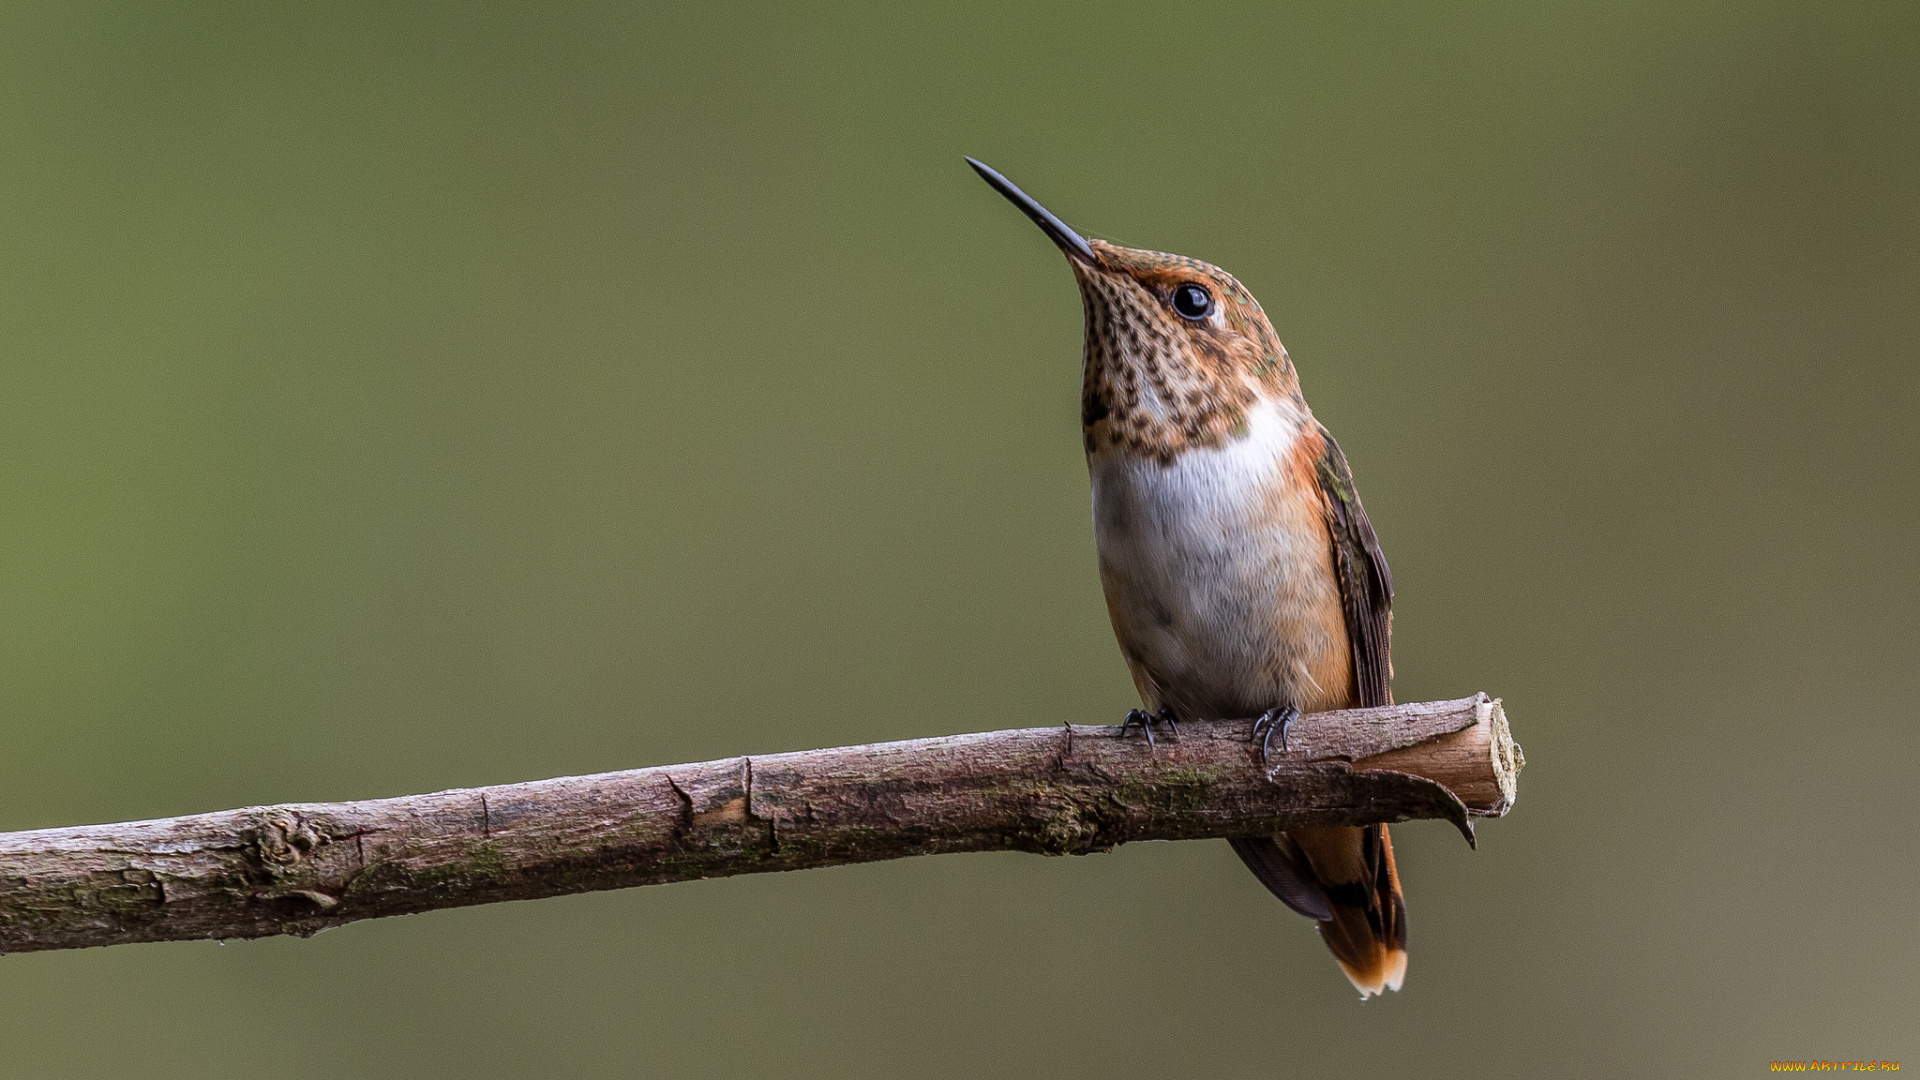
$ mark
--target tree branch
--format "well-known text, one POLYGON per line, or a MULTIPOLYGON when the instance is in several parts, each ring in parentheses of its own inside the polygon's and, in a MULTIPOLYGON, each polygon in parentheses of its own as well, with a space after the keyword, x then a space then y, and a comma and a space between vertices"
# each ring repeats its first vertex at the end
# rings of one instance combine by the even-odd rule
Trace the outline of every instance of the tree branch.
POLYGON ((368 801, 260 807, 148 821, 0 834, 0 953, 147 941, 310 934, 355 920, 452 907, 684 880, 950 852, 1000 850, 1080 855, 1128 842, 1271 834, 1288 827, 1446 818, 1473 840, 1469 816, 1499 816, 1512 805, 1521 758, 1497 700, 1470 698, 1301 716, 1263 768, 1244 722, 1190 722, 1153 744, 1106 726, 1011 730, 652 768, 368 801))

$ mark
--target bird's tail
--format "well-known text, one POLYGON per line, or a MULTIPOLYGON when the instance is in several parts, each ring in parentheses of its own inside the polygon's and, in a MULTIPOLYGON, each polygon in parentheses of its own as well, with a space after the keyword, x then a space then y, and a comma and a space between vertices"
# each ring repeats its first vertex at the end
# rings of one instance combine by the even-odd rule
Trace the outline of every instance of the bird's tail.
POLYGON ((1404 899, 1398 880, 1388 830, 1385 825, 1345 826, 1293 829, 1274 838, 1237 838, 1230 842, 1255 875, 1289 907, 1317 921, 1322 938, 1362 998, 1401 988, 1407 961, 1404 899))

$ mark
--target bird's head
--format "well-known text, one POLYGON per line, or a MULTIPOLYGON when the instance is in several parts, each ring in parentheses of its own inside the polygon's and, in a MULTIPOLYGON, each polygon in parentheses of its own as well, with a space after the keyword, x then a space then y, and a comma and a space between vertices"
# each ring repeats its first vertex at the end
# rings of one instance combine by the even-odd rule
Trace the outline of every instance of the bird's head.
POLYGON ((1083 424, 1089 453, 1112 446, 1167 460, 1190 446, 1218 446, 1246 433, 1248 411, 1262 399, 1281 399, 1304 411, 1291 361, 1256 299, 1227 272, 1202 260, 1086 239, 987 165, 967 159, 986 181, 1028 215, 1064 251, 1081 290, 1084 310, 1083 424))

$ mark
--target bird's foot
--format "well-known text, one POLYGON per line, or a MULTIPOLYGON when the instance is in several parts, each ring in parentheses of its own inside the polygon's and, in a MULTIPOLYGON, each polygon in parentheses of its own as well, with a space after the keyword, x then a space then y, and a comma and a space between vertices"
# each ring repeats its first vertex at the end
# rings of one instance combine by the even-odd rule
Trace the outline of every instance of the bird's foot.
POLYGON ((1290 705, 1269 710, 1261 715, 1254 723, 1250 738, 1260 741, 1262 763, 1267 762, 1271 740, 1277 731, 1282 741, 1283 752, 1290 752, 1288 733, 1291 723, 1301 715, 1295 707, 1290 705))
POLYGON ((1123 739, 1130 730, 1137 726, 1143 732, 1149 745, 1154 745, 1153 724, 1162 723, 1167 725, 1175 736, 1179 737, 1179 730, 1171 707, 1163 707, 1156 713, 1150 713, 1142 709, 1134 709, 1129 711, 1124 718, 1120 734, 1123 739))

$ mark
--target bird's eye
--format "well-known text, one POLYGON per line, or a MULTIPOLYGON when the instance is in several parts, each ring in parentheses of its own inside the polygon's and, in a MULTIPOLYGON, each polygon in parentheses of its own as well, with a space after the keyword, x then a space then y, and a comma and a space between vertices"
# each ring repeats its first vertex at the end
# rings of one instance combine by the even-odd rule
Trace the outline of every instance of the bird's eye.
POLYGON ((1203 286, 1189 282, 1177 286, 1173 293, 1172 304, 1179 315, 1190 320, 1200 320, 1208 318, 1213 312, 1215 301, 1210 291, 1203 286))

